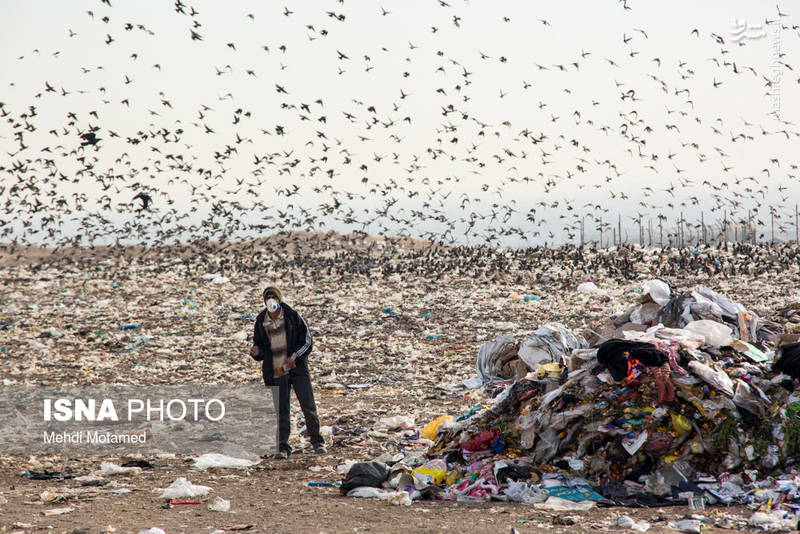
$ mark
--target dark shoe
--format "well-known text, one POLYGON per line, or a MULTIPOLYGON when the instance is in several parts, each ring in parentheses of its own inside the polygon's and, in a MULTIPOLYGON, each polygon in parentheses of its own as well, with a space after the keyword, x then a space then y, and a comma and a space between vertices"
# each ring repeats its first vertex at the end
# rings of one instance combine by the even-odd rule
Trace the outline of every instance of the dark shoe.
POLYGON ((314 447, 314 452, 317 454, 326 454, 327 452, 326 447, 325 449, 324 445, 317 445, 315 446, 314 447))
POLYGON ((275 454, 274 457, 276 459, 288 459, 290 455, 289 451, 284 450, 275 454))

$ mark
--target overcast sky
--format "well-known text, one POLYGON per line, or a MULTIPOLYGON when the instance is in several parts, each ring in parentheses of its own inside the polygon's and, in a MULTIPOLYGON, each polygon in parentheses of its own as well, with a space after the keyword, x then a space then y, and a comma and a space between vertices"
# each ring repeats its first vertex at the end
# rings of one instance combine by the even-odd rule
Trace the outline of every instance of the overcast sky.
MULTIPOLYGON (((353 2, 110 2, 98 2, 4 1, 0 23, 2 94, 6 118, 0 127, 0 148, 6 162, 0 199, 16 218, 13 235, 20 235, 35 188, 10 197, 10 183, 38 180, 38 196, 64 223, 62 234, 86 232, 87 220, 102 217, 102 233, 130 235, 131 225, 143 220, 185 225, 226 218, 256 224, 421 235, 445 235, 464 243, 496 239, 505 244, 575 241, 578 220, 585 219, 587 238, 595 239, 602 224, 608 233, 621 213, 630 239, 638 239, 633 217, 656 224, 660 214, 671 228, 682 212, 690 224, 721 219, 723 211, 735 220, 753 216, 768 225, 771 205, 787 238, 794 236, 794 205, 800 194, 796 154, 800 71, 796 70, 800 17, 791 6, 758 1, 664 2, 613 1, 533 2, 421 1, 353 2), (147 211, 137 214, 133 196, 143 190, 154 197, 147 211), (95 127, 99 145, 79 149, 81 133, 95 127), (76 183, 45 176, 54 166, 68 178, 81 177, 76 183), (10 170, 12 162, 31 160, 24 173, 10 170)), ((239 228, 237 236, 260 233, 239 228)))

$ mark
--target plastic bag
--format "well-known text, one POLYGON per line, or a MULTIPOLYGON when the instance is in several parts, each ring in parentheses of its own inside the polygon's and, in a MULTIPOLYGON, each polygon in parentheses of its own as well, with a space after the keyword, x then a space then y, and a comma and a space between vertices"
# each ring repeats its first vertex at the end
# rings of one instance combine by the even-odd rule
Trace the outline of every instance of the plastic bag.
POLYGON ((431 469, 423 467, 419 467, 412 472, 415 488, 420 489, 420 490, 432 484, 441 484, 445 479, 447 475, 447 472, 443 470, 431 469))
POLYGON ((537 378, 560 378, 564 369, 563 365, 553 362, 555 363, 547 363, 539 366, 536 372, 537 378))
POLYGON ((680 531, 680 532, 692 534, 702 534, 701 526, 702 524, 700 520, 694 519, 685 519, 675 522, 669 522, 668 525, 669 527, 680 531))
POLYGON ((673 430, 679 434, 677 435, 682 435, 687 433, 691 431, 692 427, 690 422, 685 416, 674 411, 670 411, 671 421, 673 430))
POLYGON ((597 293, 601 291, 595 283, 591 282, 583 282, 577 286, 576 291, 580 293, 597 293))
POLYGON ((261 461, 252 461, 244 459, 234 458, 223 454, 215 453, 206 453, 196 458, 193 467, 198 469, 219 468, 243 468, 250 467, 259 463, 261 461))
POLYGON ((732 401, 739 407, 743 408, 760 417, 764 416, 766 410, 770 403, 762 401, 763 391, 761 396, 757 394, 757 386, 752 386, 740 379, 736 379, 736 383, 735 394, 732 401))
POLYGON ((217 496, 212 503, 208 507, 209 511, 224 512, 230 512, 230 501, 223 499, 217 496))
POLYGON ((583 337, 576 336, 573 332, 560 323, 547 323, 528 334, 521 344, 518 353, 519 358, 532 370, 536 370, 541 365, 548 363, 555 363, 568 364, 567 355, 576 349, 587 349, 588 345, 583 337))
POLYGON ((668 284, 660 280, 655 279, 643 282, 642 289, 642 294, 648 294, 652 300, 660 306, 664 305, 669 301, 671 292, 668 284))
POLYGON ((545 501, 548 496, 541 492, 533 488, 525 481, 517 481, 508 479, 507 483, 507 487, 503 490, 503 494, 507 496, 510 501, 521 502, 528 504, 540 503, 545 501))
POLYGON ((716 370, 698 361, 690 361, 688 366, 692 372, 704 381, 719 391, 730 397, 734 397, 733 383, 730 377, 722 370, 716 370))
POLYGON ((394 430, 399 428, 405 430, 415 428, 415 424, 413 418, 408 416, 398 415, 399 416, 384 417, 379 420, 376 426, 377 429, 386 430, 394 430))
POLYGON ((713 347, 729 346, 733 340, 732 329, 724 324, 710 320, 697 320, 691 322, 684 326, 684 329, 703 336, 706 345, 713 347))
POLYGON ((797 530, 797 519, 793 513, 786 512, 782 510, 774 510, 769 513, 758 511, 753 514, 748 520, 748 524, 752 527, 756 527, 765 530, 797 530))
POLYGON ((212 489, 211 487, 199 485, 195 485, 191 483, 184 477, 177 478, 168 488, 167 487, 159 497, 163 499, 175 499, 187 497, 202 497, 207 495, 212 489))
POLYGON ((651 526, 649 522, 643 520, 638 522, 626 515, 620 515, 617 520, 617 525, 624 529, 631 529, 640 532, 646 532, 651 526))
POLYGON ((576 502, 553 496, 549 496, 546 501, 532 505, 537 509, 558 512, 564 512, 587 511, 595 507, 597 502, 589 500, 576 502))
POLYGON ((141 471, 141 467, 122 467, 118 465, 111 462, 101 462, 99 474, 104 475, 112 475, 133 473, 141 471))
POLYGON ((437 418, 431 421, 422 429, 419 436, 425 439, 436 440, 436 431, 441 424, 445 421, 453 421, 452 416, 446 415, 442 415, 437 418))
POLYGON ((347 497, 376 498, 387 501, 392 504, 410 506, 412 502, 410 495, 405 491, 393 491, 381 489, 373 487, 356 487, 347 493, 347 497))
POLYGON ((360 462, 353 465, 349 470, 340 488, 341 494, 347 494, 351 489, 362 486, 379 487, 388 479, 388 469, 384 463, 374 462, 360 462))
POLYGON ((705 343, 705 336, 680 328, 668 328, 660 324, 649 329, 646 333, 652 333, 658 339, 670 341, 675 341, 681 346, 685 348, 698 349, 705 343))

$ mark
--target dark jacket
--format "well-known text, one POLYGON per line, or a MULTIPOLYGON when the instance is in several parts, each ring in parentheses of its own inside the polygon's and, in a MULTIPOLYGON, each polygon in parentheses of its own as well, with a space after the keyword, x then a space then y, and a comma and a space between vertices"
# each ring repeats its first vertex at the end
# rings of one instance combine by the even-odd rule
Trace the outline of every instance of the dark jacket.
MULTIPOLYGON (((308 372, 307 358, 313 347, 311 334, 303 318, 298 313, 285 303, 280 303, 283 310, 287 344, 287 357, 295 359, 296 367, 290 370, 290 374, 295 375, 308 372)), ((259 355, 252 357, 257 361, 262 361, 262 373, 265 385, 270 386, 278 385, 279 379, 274 378, 274 374, 269 336, 262 325, 267 312, 265 307, 256 318, 254 327, 253 344, 259 348, 259 355)))

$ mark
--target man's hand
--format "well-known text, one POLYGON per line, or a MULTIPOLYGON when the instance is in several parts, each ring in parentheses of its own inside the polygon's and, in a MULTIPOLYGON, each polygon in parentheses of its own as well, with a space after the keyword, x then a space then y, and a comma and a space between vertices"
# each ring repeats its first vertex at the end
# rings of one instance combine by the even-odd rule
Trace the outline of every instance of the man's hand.
POLYGON ((296 362, 295 360, 291 358, 287 358, 286 363, 285 361, 284 365, 287 371, 292 369, 296 366, 296 362))
POLYGON ((259 352, 259 347, 255 345, 253 345, 250 350, 250 354, 253 358, 254 357, 258 356, 259 352))

